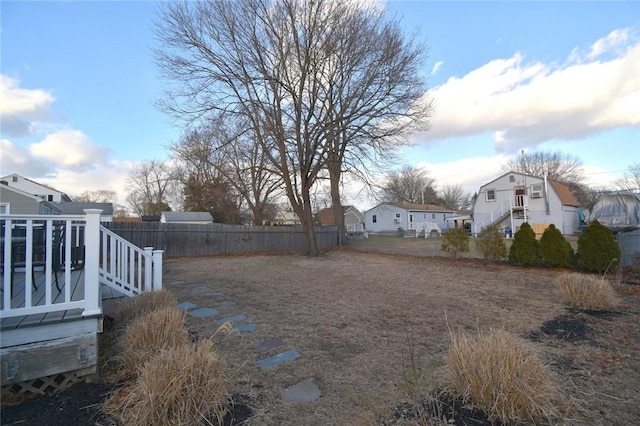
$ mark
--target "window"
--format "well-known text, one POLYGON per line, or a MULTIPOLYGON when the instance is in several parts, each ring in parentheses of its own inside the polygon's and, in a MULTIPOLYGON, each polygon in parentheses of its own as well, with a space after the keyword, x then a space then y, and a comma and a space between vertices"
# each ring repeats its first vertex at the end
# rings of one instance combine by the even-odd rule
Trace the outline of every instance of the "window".
POLYGON ((432 213, 432 219, 436 219, 436 214, 434 213, 432 213))
POLYGON ((515 176, 511 175, 509 177, 509 182, 515 182, 515 176))
POLYGON ((496 199, 496 194, 495 189, 487 189, 486 192, 486 201, 495 201, 496 199))
POLYGON ((427 215, 425 212, 424 217, 424 219, 427 219, 427 215))
POLYGON ((18 182, 18 178, 17 176, 13 176, 12 178, 12 182, 18 182))
POLYGON ((53 195, 47 195, 47 201, 52 202, 53 200, 53 195))
POLYGON ((377 215, 372 215, 372 223, 377 223, 377 215))
POLYGON ((0 203, 0 214, 9 214, 10 212, 10 204, 8 203, 0 203))
POLYGON ((401 214, 400 213, 396 213, 395 216, 395 223, 400 223, 401 214))

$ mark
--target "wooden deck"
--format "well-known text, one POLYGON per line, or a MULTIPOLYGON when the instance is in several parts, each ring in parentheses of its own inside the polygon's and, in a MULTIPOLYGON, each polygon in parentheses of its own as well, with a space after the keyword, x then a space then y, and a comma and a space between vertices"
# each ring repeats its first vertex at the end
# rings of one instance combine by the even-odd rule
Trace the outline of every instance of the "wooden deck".
MULTIPOLYGON (((4 318, 0 322, 0 331, 2 331, 24 327, 29 327, 82 319, 82 309, 73 309, 32 315, 4 318)), ((18 308, 24 306, 25 276, 24 272, 15 272, 14 277, 14 289, 11 301, 12 308, 18 308)), ((84 296, 84 270, 71 271, 70 280, 71 301, 83 300, 84 296)), ((46 296, 45 291, 46 285, 44 273, 35 271, 34 280, 35 288, 31 288, 33 305, 44 305, 46 296)), ((64 301, 66 287, 64 273, 58 273, 58 282, 62 291, 58 291, 54 277, 51 283, 52 299, 53 303, 59 303, 64 301)), ((103 300, 124 296, 107 286, 101 285, 101 295, 103 300)), ((1 297, 0 306, 4 307, 4 301, 1 297)))
MULTIPOLYGON (((83 309, 70 309, 52 312, 4 318, 0 321, 0 330, 3 336, 0 343, 1 375, 3 392, 18 386, 21 391, 40 392, 47 390, 53 390, 58 386, 96 374, 98 343, 97 334, 102 332, 102 315, 82 317, 83 309)), ((66 285, 64 273, 57 277, 61 291, 56 287, 55 279, 51 279, 51 298, 54 303, 64 302, 66 289, 69 288, 71 301, 83 300, 84 296, 84 270, 70 271, 66 285)), ((44 305, 46 297, 46 282, 44 273, 35 271, 35 286, 30 289, 33 305, 44 305)), ((15 272, 13 280, 15 284, 11 304, 12 308, 23 307, 25 298, 24 272, 15 272)), ((100 294, 103 300, 116 297, 126 297, 106 286, 101 286, 100 294)))

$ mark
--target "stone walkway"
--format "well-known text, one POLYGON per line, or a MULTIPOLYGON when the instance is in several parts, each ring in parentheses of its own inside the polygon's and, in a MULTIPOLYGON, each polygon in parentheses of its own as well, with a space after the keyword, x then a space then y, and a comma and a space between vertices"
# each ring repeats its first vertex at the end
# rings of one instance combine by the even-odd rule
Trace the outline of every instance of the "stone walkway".
MULTIPOLYGON (((196 303, 191 301, 183 301, 176 306, 180 309, 186 311, 188 315, 197 318, 215 318, 214 323, 219 326, 228 323, 232 324, 233 330, 242 333, 251 333, 257 329, 258 324, 250 322, 249 318, 244 314, 239 312, 230 316, 221 316, 219 308, 233 308, 239 305, 233 300, 223 300, 215 303, 215 307, 207 306, 200 306, 196 303)), ((287 403, 314 401, 321 397, 320 388, 310 379, 300 381, 294 385, 280 391, 280 395, 283 401, 287 403)), ((261 368, 268 369, 275 368, 284 363, 294 361, 303 355, 294 348, 258 359, 255 364, 261 368)), ((194 285, 190 290, 196 300, 201 297, 224 298, 224 293, 215 290, 209 286, 201 283, 191 283, 183 281, 172 281, 170 285, 179 285, 184 288, 194 285)), ((259 356, 266 355, 275 349, 285 345, 283 339, 267 339, 254 349, 254 353, 259 356)))

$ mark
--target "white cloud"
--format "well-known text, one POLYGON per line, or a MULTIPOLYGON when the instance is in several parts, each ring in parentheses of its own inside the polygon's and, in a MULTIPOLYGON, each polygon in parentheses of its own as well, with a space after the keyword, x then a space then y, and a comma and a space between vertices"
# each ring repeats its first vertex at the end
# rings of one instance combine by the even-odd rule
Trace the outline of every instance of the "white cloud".
POLYGON ((435 112, 430 130, 419 138, 422 143, 449 138, 465 136, 489 132, 494 134, 495 147, 498 152, 510 153, 554 139, 575 139, 619 127, 640 127, 640 72, 640 41, 630 45, 627 29, 609 34, 599 43, 595 42, 591 49, 593 55, 608 51, 615 45, 620 54, 606 61, 593 60, 578 64, 574 60, 578 53, 574 49, 564 66, 540 63, 527 63, 520 52, 507 59, 496 59, 459 78, 453 77, 443 84, 434 88, 429 94, 435 103, 435 112))
POLYGON ((118 197, 118 204, 126 205, 127 187, 126 183, 129 173, 133 167, 133 163, 127 162, 112 162, 87 171, 82 172, 64 169, 60 169, 54 174, 48 177, 38 179, 34 179, 41 183, 52 186, 56 189, 64 192, 72 197, 79 195, 86 191, 105 190, 111 190, 115 191, 118 197))
POLYGON ((501 169, 508 161, 510 157, 500 154, 493 156, 471 157, 448 162, 433 163, 425 162, 418 163, 418 165, 427 169, 430 176, 436 179, 435 185, 440 188, 446 185, 461 185, 466 192, 473 193, 477 192, 480 186, 494 179, 505 172, 501 169))
POLYGON ((437 61, 434 65, 432 69, 430 74, 433 76, 434 75, 437 73, 443 64, 445 62, 441 61, 437 61))
POLYGON ((46 119, 49 114, 49 105, 56 100, 51 93, 40 89, 25 89, 20 87, 20 82, 17 80, 4 75, 0 75, 0 113, 2 134, 7 136, 18 137, 28 136, 34 133, 35 129, 35 122, 46 119))
POLYGON ((13 144, 10 140, 4 139, 0 139, 0 175, 5 175, 15 173, 25 176, 41 177, 49 174, 54 171, 54 167, 48 161, 34 158, 27 149, 13 144))
POLYGON ((600 39, 593 43, 587 56, 588 59, 594 59, 611 50, 621 45, 623 45, 629 40, 630 34, 629 29, 617 29, 610 32, 607 36, 600 39))
POLYGON ((56 166, 67 169, 82 171, 87 170, 94 166, 105 164, 106 159, 111 152, 108 148, 91 143, 90 139, 83 133, 77 130, 61 130, 46 136, 42 142, 33 144, 29 148, 30 155, 40 158, 45 159, 56 166))

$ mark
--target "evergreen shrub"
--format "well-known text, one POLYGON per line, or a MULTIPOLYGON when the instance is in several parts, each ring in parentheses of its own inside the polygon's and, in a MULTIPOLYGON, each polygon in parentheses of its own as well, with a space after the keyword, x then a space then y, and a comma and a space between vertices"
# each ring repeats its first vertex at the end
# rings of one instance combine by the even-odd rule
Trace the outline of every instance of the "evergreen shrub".
POLYGON ((578 264, 579 268, 585 271, 589 271, 601 273, 605 272, 608 268, 617 266, 620 255, 619 247, 611 231, 594 219, 586 228, 584 232, 578 239, 578 264))
POLYGON ((524 265, 534 265, 538 264, 538 255, 539 247, 533 230, 527 222, 524 222, 520 227, 520 229, 515 233, 513 242, 510 248, 508 259, 510 263, 524 265))
POLYGON ((543 264, 548 266, 569 268, 571 266, 573 257, 573 249, 570 244, 558 229, 551 223, 545 230, 540 240, 539 245, 540 260, 543 264))

